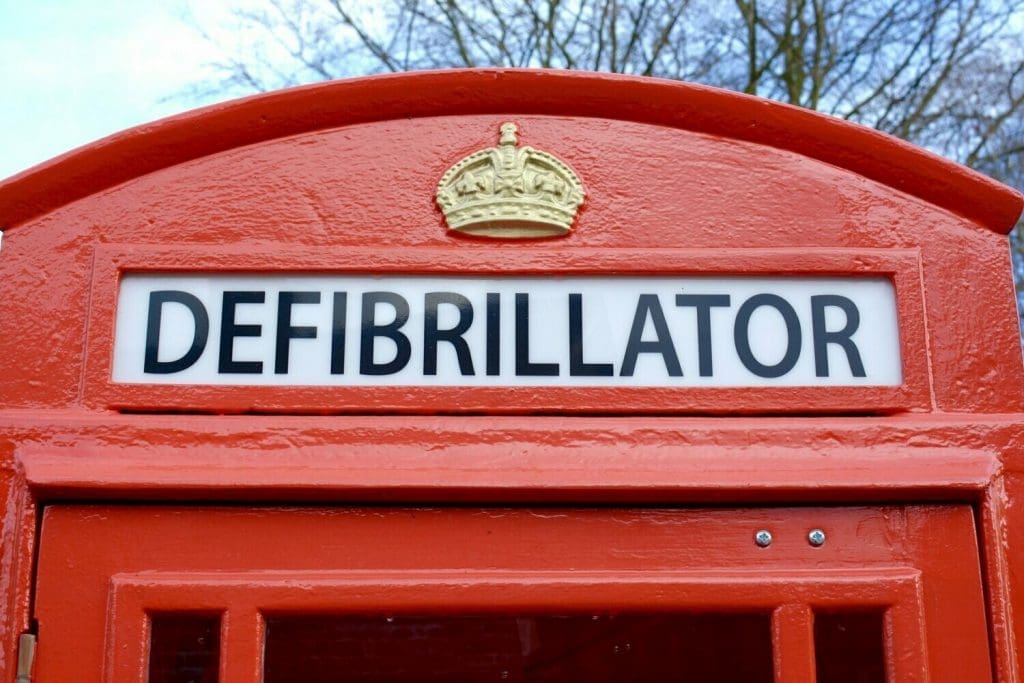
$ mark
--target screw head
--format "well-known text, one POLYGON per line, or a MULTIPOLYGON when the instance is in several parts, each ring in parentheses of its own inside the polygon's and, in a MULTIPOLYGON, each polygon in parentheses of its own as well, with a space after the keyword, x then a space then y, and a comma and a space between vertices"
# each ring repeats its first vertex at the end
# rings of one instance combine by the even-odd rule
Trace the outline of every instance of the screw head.
POLYGON ((767 547, 773 542, 773 537, 770 531, 761 529, 757 531, 754 536, 755 543, 760 547, 767 547))
POLYGON ((826 533, 821 529, 817 528, 811 530, 808 534, 808 542, 815 547, 821 547, 826 542, 826 533))

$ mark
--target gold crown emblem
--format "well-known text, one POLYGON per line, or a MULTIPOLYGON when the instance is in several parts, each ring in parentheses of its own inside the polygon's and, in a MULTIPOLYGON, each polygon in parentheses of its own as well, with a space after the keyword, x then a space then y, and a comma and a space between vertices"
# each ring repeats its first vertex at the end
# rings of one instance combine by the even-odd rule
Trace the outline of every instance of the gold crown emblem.
POLYGON ((529 147, 517 147, 517 126, 513 123, 503 123, 498 147, 480 150, 460 160, 445 173, 439 182, 436 198, 451 230, 474 235, 498 238, 533 238, 563 235, 569 231, 585 195, 581 180, 569 166, 551 154, 529 147))

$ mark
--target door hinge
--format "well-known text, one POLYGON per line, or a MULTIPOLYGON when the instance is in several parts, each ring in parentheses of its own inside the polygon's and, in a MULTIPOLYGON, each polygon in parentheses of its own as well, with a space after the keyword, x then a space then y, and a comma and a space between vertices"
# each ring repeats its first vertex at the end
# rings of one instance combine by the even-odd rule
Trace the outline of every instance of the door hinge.
POLYGON ((22 633, 19 639, 18 648, 16 683, 31 683, 31 673, 35 655, 36 644, 37 636, 30 633, 22 633))

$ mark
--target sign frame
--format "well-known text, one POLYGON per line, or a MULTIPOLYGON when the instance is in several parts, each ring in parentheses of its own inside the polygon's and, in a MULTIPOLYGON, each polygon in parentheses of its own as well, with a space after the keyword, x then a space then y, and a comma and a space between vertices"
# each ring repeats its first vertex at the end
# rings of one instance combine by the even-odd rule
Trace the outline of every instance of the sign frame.
POLYGON ((569 250, 544 244, 501 245, 468 241, 455 248, 401 249, 241 246, 200 250, 195 247, 99 245, 95 253, 82 399, 88 406, 125 412, 151 412, 311 414, 665 414, 881 414, 930 409, 920 254, 915 250, 820 248, 682 250, 666 249, 569 250), (339 386, 175 385, 115 383, 112 376, 115 323, 119 284, 124 274, 289 274, 513 277, 518 276, 623 276, 887 277, 894 283, 904 381, 898 386, 784 387, 515 387, 339 386))

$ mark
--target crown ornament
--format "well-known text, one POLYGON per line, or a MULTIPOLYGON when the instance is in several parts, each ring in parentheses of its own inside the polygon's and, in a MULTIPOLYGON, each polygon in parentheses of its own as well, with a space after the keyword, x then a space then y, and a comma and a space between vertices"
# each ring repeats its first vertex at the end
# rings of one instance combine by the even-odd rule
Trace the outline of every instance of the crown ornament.
POLYGON ((503 123, 500 128, 499 146, 480 150, 460 160, 445 172, 438 185, 436 199, 451 231, 492 238, 517 239, 552 237, 563 235, 570 231, 577 212, 584 200, 585 192, 579 177, 569 166, 553 155, 527 146, 517 148, 517 126, 513 123, 503 123))

